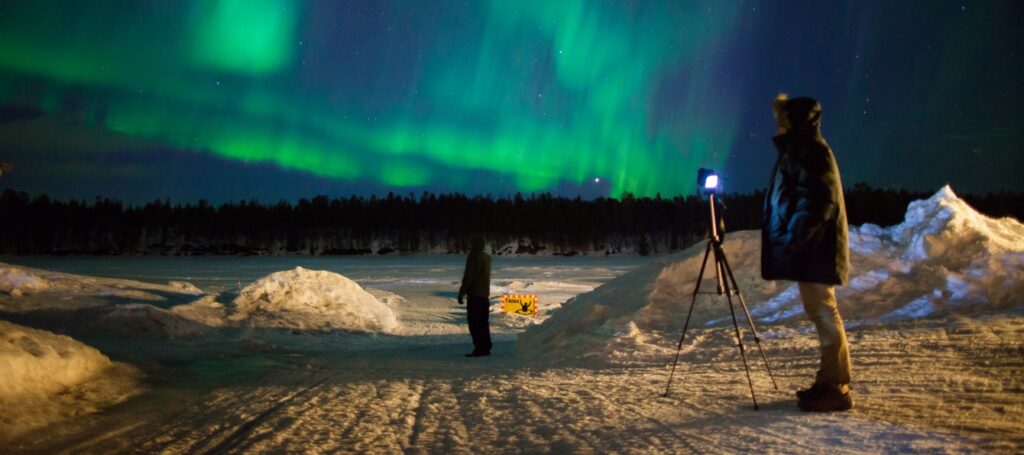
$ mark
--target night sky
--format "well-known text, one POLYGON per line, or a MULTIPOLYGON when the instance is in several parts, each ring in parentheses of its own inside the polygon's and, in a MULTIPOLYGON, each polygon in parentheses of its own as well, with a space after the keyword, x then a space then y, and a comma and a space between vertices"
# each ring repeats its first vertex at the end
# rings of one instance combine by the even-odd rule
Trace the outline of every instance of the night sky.
POLYGON ((16 167, 0 179, 0 187, 63 198, 110 197, 136 203, 169 196, 173 201, 258 199, 273 201, 325 194, 337 196, 434 191, 500 195, 540 192, 571 196, 673 195, 694 193, 697 167, 719 168, 728 191, 745 192, 765 186, 775 156, 770 101, 779 92, 817 97, 824 105, 823 132, 836 153, 845 183, 932 191, 949 182, 957 192, 1023 191, 1024 68, 1021 55, 1024 2, 864 1, 764 1, 586 1, 580 0, 408 1, 192 0, 72 1, 4 0, 0 5, 0 159, 16 167))

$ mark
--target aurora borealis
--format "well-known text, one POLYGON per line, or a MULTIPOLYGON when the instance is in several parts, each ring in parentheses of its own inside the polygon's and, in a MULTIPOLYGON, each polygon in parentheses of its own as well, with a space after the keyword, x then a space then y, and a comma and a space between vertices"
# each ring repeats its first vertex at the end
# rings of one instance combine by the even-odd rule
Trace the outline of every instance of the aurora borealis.
POLYGON ((0 159, 16 165, 0 186, 66 197, 105 196, 137 201, 160 197, 224 199, 257 197, 269 200, 318 194, 447 191, 475 194, 548 191, 560 194, 594 196, 692 194, 697 167, 722 168, 729 190, 747 191, 764 186, 772 162, 770 101, 778 91, 818 97, 825 106, 824 133, 836 152, 846 184, 862 181, 879 186, 932 189, 948 182, 965 191, 1024 190, 1020 153, 1024 101, 1019 2, 824 2, 809 8, 805 2, 459 1, 146 0, 132 1, 8 1, 0 6, 0 159))

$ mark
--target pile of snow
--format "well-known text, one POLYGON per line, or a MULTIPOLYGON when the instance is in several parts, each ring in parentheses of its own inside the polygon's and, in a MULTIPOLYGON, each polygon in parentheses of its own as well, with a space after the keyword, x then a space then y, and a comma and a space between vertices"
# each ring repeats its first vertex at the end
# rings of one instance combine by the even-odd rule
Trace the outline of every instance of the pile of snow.
POLYGON ((0 293, 5 293, 13 297, 22 297, 25 293, 38 292, 47 289, 49 286, 46 279, 31 272, 20 268, 8 266, 4 264, 0 264, 0 284, 0 293))
POLYGON ((165 285, 129 280, 86 276, 43 270, 0 263, 0 312, 9 313, 8 318, 26 325, 76 335, 93 334, 123 336, 131 338, 170 339, 193 338, 209 332, 206 321, 194 321, 151 304, 160 303, 189 302, 203 291, 189 282, 172 281, 165 285))
MULTIPOLYGON (((1012 218, 994 219, 981 215, 956 196, 947 185, 929 199, 911 202, 903 223, 887 228, 868 224, 850 229, 851 268, 850 285, 836 288, 840 310, 848 326, 970 313, 1013 311, 1024 307, 1024 225, 1012 218)), ((581 295, 541 325, 521 333, 519 343, 533 353, 540 346, 559 347, 553 351, 572 352, 642 339, 644 332, 679 333, 687 313, 707 243, 702 242, 682 253, 656 262, 616 279, 590 293, 581 295)), ((722 245, 754 320, 761 325, 805 320, 796 284, 787 281, 764 281, 760 277, 760 231, 730 232, 722 245)), ((724 297, 699 295, 690 327, 731 324, 730 314, 724 297)), ((703 291, 715 291, 714 270, 709 268, 701 285, 703 291)), ((743 317, 737 301, 737 310, 742 323, 743 317)))
POLYGON ((158 284, 122 279, 85 276, 51 271, 0 263, 0 311, 15 312, 19 313, 40 310, 75 310, 87 307, 105 306, 110 305, 112 301, 122 302, 126 300, 153 302, 164 302, 177 299, 190 300, 203 291, 188 282, 174 281, 164 284, 158 284))
POLYGON ((200 337, 211 331, 209 326, 192 320, 174 312, 143 303, 118 304, 111 310, 103 314, 89 325, 90 329, 129 338, 144 339, 187 339, 200 337))
POLYGON ((189 282, 179 281, 169 281, 168 285, 182 293, 190 294, 195 295, 199 295, 203 293, 201 289, 189 282))
MULTIPOLYGON (((212 295, 202 295, 202 290, 187 282, 173 281, 165 285, 120 279, 92 277, 0 264, 0 312, 10 313, 20 323, 61 332, 110 335, 136 339, 187 339, 205 336, 214 328, 242 324, 257 327, 300 329, 340 329, 356 331, 392 333, 399 327, 390 307, 344 276, 326 271, 314 271, 298 268, 269 275, 243 289, 227 308, 212 295)), ((387 302, 400 302, 400 297, 383 299, 387 302)))
POLYGON ((233 302, 233 313, 228 319, 238 322, 247 322, 257 327, 308 329, 340 329, 356 331, 392 333, 398 328, 398 323, 391 309, 353 281, 339 274, 327 271, 314 271, 298 267, 292 270, 273 273, 244 288, 233 302))
POLYGON ((89 413, 100 407, 121 401, 137 391, 135 371, 123 365, 115 364, 97 350, 65 336, 17 325, 0 320, 0 440, 8 439, 33 428, 41 427, 64 418, 89 413))
POLYGON ((221 303, 216 301, 216 296, 212 295, 206 295, 188 304, 174 306, 168 310, 174 314, 203 325, 210 327, 221 327, 226 325, 226 307, 221 303))

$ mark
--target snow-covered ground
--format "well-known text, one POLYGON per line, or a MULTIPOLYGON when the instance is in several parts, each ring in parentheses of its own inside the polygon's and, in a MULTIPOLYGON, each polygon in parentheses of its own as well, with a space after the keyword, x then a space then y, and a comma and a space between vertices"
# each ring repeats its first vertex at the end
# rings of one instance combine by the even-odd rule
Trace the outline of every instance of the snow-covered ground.
MULTIPOLYGON (((911 204, 904 224, 885 229, 868 225, 851 229, 852 283, 839 291, 840 306, 848 325, 854 364, 855 409, 846 413, 813 416, 797 411, 791 392, 810 383, 817 360, 817 340, 803 316, 792 284, 760 281, 758 233, 731 232, 723 244, 757 326, 780 389, 774 390, 748 333, 746 341, 760 411, 753 411, 726 304, 714 295, 699 298, 670 395, 662 396, 704 246, 677 255, 627 263, 599 259, 496 260, 491 293, 536 293, 540 298, 540 318, 493 314, 494 356, 469 360, 464 309, 454 304, 462 258, 365 261, 355 266, 319 267, 308 259, 282 266, 255 265, 245 273, 209 272, 174 261, 181 273, 153 273, 131 265, 120 272, 93 266, 109 278, 83 277, 22 266, 0 265, 0 319, 76 336, 118 362, 131 363, 145 374, 145 390, 134 398, 95 414, 85 402, 40 398, 62 412, 39 430, 22 429, 5 436, 9 450, 92 452, 284 452, 465 453, 718 452, 847 453, 913 451, 965 453, 1024 450, 1024 271, 1024 227, 1013 219, 994 220, 978 215, 946 187, 930 199, 911 204), (149 281, 178 281, 167 285, 125 280, 134 276, 149 281)), ((18 423, 27 413, 4 405, 3 417, 18 423)), ((70 262, 65 271, 91 270, 88 261, 70 262)), ((134 372, 118 376, 135 385, 134 372)), ((98 360, 105 356, 76 343, 98 360)), ((37 331, 39 339, 58 336, 37 331)), ((21 262, 39 266, 44 259, 21 262)))
POLYGON ((66 336, 21 326, 0 320, 0 411, 0 441, 29 430, 66 418, 91 413, 97 409, 123 401, 138 392, 136 369, 129 366, 112 362, 98 351, 66 336))

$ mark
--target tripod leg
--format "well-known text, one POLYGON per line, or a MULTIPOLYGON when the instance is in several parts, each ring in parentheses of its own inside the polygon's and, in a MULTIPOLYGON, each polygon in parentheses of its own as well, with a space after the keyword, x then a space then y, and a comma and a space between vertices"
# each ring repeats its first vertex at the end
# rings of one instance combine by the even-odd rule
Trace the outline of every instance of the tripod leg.
POLYGON ((705 252, 701 268, 697 278, 696 284, 693 292, 691 302, 680 339, 677 346, 677 350, 669 378, 666 386, 666 390, 663 396, 668 396, 680 354, 682 345, 683 344, 695 303, 699 291, 709 255, 712 247, 710 241, 705 252))
POLYGON ((761 344, 759 335, 754 324, 742 294, 739 290, 736 280, 725 256, 723 251, 722 257, 722 261, 727 272, 729 280, 736 291, 740 303, 753 335, 756 344, 764 362, 767 371, 772 381, 774 389, 778 391, 778 387, 764 350, 761 344))
MULTIPOLYGON (((722 279, 725 283, 725 291, 734 327, 739 350, 747 378, 755 411, 760 409, 756 399, 749 368, 745 353, 745 349, 732 298, 732 290, 728 281, 722 279)), ((727 268, 726 263, 722 262, 724 259, 724 252, 719 244, 715 246, 715 259, 718 266, 722 268, 727 268)))

